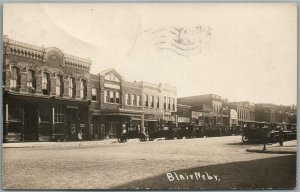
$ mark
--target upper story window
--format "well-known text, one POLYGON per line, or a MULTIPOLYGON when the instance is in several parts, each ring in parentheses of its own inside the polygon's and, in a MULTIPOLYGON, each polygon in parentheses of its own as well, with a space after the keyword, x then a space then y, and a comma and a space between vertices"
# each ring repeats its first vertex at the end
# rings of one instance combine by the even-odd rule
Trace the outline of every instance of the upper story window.
POLYGON ((119 91, 111 90, 104 90, 104 103, 120 103, 120 93, 119 91))
POLYGON ((125 101, 126 105, 130 105, 130 101, 129 94, 127 92, 125 95, 125 101))
POLYGON ((109 91, 109 101, 110 103, 114 103, 114 92, 113 91, 109 91))
POLYGON ((148 107, 148 95, 144 95, 144 106, 148 107))
POLYGON ((97 101, 97 89, 96 88, 92 88, 91 92, 92 90, 92 99, 93 101, 97 101))
POLYGON ((43 95, 49 95, 50 93, 50 74, 45 72, 43 72, 42 77, 42 87, 43 95))
POLYGON ((136 98, 137 106, 141 106, 141 96, 139 95, 138 94, 136 98))
POLYGON ((69 97, 73 97, 73 99, 76 95, 76 85, 75 78, 72 78, 72 76, 69 80, 69 97))
POLYGON ((115 101, 116 103, 120 103, 120 94, 117 90, 117 92, 115 92, 115 101))
POLYGON ((168 109, 171 110, 171 99, 172 98, 168 97, 168 109))
POLYGON ((150 100, 149 103, 150 101, 150 105, 153 109, 154 107, 154 96, 150 96, 150 100))
POLYGON ((120 82, 120 79, 112 73, 105 75, 105 80, 113 81, 116 82, 120 82))
POLYGON ((173 109, 175 112, 176 108, 176 100, 177 99, 173 98, 173 109))
POLYGON ((165 96, 164 97, 164 109, 167 109, 167 103, 166 105, 167 100, 165 96))
POLYGON ((63 96, 63 76, 58 75, 57 77, 56 75, 56 95, 59 96, 63 96))
POLYGON ((109 101, 108 97, 108 93, 109 91, 108 90, 104 90, 104 103, 108 103, 109 101))
POLYGON ((170 106, 170 110, 173 111, 174 110, 173 105, 173 100, 174 99, 170 98, 170 103, 169 101, 170 106))
POLYGON ((160 99, 157 95, 156 100, 156 107, 159 108, 160 104, 160 99))
POLYGON ((31 88, 31 92, 35 92, 36 88, 36 82, 35 71, 33 70, 28 70, 27 75, 27 86, 30 90, 31 88))
POLYGON ((20 69, 17 67, 12 67, 11 70, 11 74, 10 87, 15 90, 18 91, 19 91, 21 84, 20 69))
POLYGON ((82 79, 80 82, 80 98, 85 99, 86 99, 87 95, 87 85, 86 80, 82 79))
POLYGON ((136 105, 136 101, 135 97, 137 97, 135 95, 131 95, 131 105, 136 105))

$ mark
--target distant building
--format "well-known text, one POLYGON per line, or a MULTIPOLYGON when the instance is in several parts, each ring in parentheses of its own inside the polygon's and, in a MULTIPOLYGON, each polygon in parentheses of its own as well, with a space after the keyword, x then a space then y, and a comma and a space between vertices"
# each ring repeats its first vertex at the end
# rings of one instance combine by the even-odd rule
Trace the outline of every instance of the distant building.
POLYGON ((230 109, 230 118, 229 116, 230 120, 230 126, 231 128, 239 126, 238 125, 238 114, 236 110, 234 109, 230 109))
POLYGON ((276 122, 276 117, 275 113, 276 109, 276 105, 268 103, 257 103, 259 104, 255 104, 255 119, 256 121, 265 122, 273 123, 276 122))
POLYGON ((254 104, 247 101, 243 101, 245 102, 229 102, 228 104, 229 108, 234 109, 236 110, 237 114, 238 122, 238 126, 243 126, 243 123, 247 121, 253 121, 255 120, 254 109, 254 104))
POLYGON ((205 112, 203 115, 203 121, 209 124, 214 127, 221 126, 223 126, 228 123, 224 122, 223 117, 225 117, 229 115, 224 115, 223 110, 222 103, 222 99, 220 96, 212 94, 208 94, 206 95, 202 95, 186 97, 178 98, 178 102, 179 104, 188 105, 192 106, 192 109, 196 109, 205 112))

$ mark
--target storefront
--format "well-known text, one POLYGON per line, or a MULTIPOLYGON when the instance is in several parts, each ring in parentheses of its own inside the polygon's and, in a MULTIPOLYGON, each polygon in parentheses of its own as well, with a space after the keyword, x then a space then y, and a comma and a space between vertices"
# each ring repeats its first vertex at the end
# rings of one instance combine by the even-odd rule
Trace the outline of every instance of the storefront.
POLYGON ((28 96, 5 93, 3 107, 4 115, 4 141, 8 142, 15 141, 47 141, 70 140, 77 140, 77 134, 80 129, 82 130, 84 139, 88 139, 89 132, 88 113, 88 102, 80 101, 58 100, 53 97, 44 98, 36 96, 28 96))
POLYGON ((120 134, 122 129, 126 129, 127 132, 140 132, 141 124, 141 115, 139 114, 122 113, 118 112, 120 113, 103 113, 100 115, 94 115, 92 118, 93 134, 92 132, 93 138, 94 139, 100 139, 117 138, 120 134))

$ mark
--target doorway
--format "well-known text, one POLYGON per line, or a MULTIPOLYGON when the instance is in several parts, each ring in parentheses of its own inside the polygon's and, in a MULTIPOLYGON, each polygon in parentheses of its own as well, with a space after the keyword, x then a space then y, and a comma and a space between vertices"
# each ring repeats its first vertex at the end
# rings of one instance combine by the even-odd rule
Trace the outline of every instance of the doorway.
POLYGON ((24 139, 25 141, 29 141, 38 140, 38 136, 37 121, 37 106, 33 104, 24 104, 24 120, 23 118, 24 124, 24 131, 23 129, 24 139))
POLYGON ((69 137, 65 139, 70 140, 77 140, 77 134, 78 124, 77 126, 78 118, 78 110, 77 108, 73 108, 67 107, 66 118, 66 125, 67 137, 69 137))

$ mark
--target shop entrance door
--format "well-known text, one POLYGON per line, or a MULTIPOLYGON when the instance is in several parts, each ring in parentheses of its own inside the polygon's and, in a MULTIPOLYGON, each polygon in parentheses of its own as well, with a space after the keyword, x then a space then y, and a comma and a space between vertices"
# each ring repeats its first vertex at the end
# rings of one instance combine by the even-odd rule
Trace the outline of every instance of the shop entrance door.
POLYGON ((25 104, 24 107, 24 131, 23 129, 24 140, 28 141, 37 140, 38 140, 38 136, 37 121, 37 106, 33 104, 25 104))
POLYGON ((78 124, 78 108, 73 108, 67 107, 66 118, 66 122, 67 124, 66 128, 68 137, 67 139, 72 140, 77 140, 78 124))

